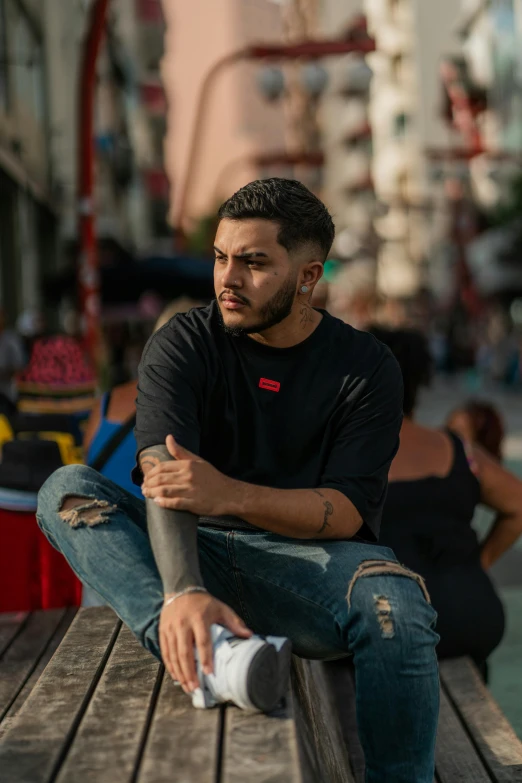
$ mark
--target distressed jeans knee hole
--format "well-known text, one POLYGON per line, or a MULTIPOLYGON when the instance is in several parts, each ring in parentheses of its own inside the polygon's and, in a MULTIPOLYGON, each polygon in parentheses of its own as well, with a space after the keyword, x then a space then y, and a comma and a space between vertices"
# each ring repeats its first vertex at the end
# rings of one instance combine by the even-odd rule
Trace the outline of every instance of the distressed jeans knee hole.
POLYGON ((73 528, 79 527, 83 525, 91 527, 108 522, 110 514, 118 508, 107 501, 91 497, 71 495, 64 498, 60 510, 58 511, 59 517, 73 528))
POLYGON ((388 575, 406 577, 416 582, 420 588, 426 601, 431 604, 430 597, 423 578, 418 574, 402 565, 398 561, 376 560, 364 560, 357 568, 349 584, 346 598, 349 610, 351 607, 351 598, 353 589, 356 582, 359 578, 364 578, 374 576, 379 576, 388 575))
POLYGON ((378 621, 381 631, 382 638, 387 639, 393 638, 395 634, 391 605, 389 599, 383 595, 373 595, 374 603, 378 621))

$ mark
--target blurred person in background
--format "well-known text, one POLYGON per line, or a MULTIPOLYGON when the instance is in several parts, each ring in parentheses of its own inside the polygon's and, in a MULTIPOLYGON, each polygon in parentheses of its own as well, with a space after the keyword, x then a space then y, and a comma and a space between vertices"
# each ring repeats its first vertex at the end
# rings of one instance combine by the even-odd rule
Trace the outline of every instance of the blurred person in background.
POLYGON ((5 323, 5 315, 2 309, 0 309, 0 414, 10 415, 15 412, 17 396, 17 388, 15 380, 15 375, 26 365, 26 357, 22 340, 18 334, 13 330, 7 329, 5 323))
MULTIPOLYGON (((136 410, 135 405, 137 393, 137 378, 128 382, 119 384, 101 396, 93 408, 87 424, 83 445, 86 456, 86 464, 96 468, 99 472, 139 498, 143 498, 141 488, 131 481, 131 472, 134 465, 137 448, 133 430, 136 410)), ((166 307, 155 324, 154 332, 161 328, 176 314, 186 312, 200 303, 182 296, 166 307)))
POLYGON ((447 429, 459 436, 463 441, 476 443, 497 460, 502 461, 502 445, 505 433, 504 422, 499 412, 492 404, 485 401, 471 399, 454 410, 449 416, 446 423, 447 429))
POLYGON ((421 426, 413 420, 419 389, 430 382, 431 360, 424 334, 410 330, 389 330, 377 327, 371 329, 375 337, 390 347, 400 365, 404 382, 404 418, 400 438, 400 447, 390 469, 388 493, 384 508, 379 544, 392 548, 400 561, 424 577, 434 607, 438 614, 437 630, 440 635, 438 654, 440 658, 470 655, 486 677, 488 657, 502 639, 504 628, 503 606, 486 571, 516 541, 522 531, 522 482, 506 470, 481 447, 456 435, 421 426), (498 514, 483 544, 479 543, 471 524, 476 507, 481 502, 498 514))

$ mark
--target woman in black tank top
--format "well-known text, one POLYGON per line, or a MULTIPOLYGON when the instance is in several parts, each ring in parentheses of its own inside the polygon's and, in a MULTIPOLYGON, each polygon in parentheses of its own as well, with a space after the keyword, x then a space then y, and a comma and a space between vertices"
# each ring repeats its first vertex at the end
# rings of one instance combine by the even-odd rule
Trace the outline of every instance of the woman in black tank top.
POLYGON ((391 468, 387 499, 384 508, 379 543, 391 547, 400 561, 423 576, 438 616, 437 630, 441 637, 438 649, 439 658, 470 655, 481 668, 488 657, 501 640, 504 632, 504 609, 486 570, 522 533, 522 483, 478 447, 464 443, 455 435, 422 428, 412 420, 418 389, 429 381, 431 361, 424 336, 415 331, 374 329, 372 334, 389 346, 400 364, 404 381, 404 420, 399 451, 391 468), (499 513, 484 543, 480 545, 471 524, 475 509, 481 502, 499 513), (445 455, 450 446, 452 453, 448 469, 440 473, 441 460, 438 455, 445 455))

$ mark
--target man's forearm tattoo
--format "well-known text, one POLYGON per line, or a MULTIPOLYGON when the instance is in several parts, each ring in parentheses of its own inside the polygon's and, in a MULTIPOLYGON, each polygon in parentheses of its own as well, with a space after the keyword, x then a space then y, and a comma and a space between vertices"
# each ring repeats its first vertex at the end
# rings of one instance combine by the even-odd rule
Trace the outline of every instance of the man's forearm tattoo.
POLYGON ((332 515, 334 510, 333 505, 330 501, 324 499, 324 495, 318 490, 313 490, 315 494, 316 494, 323 498, 324 514, 323 522, 320 528, 317 532, 319 534, 325 531, 326 527, 330 527, 330 523, 328 521, 328 517, 332 515))
POLYGON ((142 451, 139 456, 139 462, 143 472, 146 467, 152 468, 157 466, 159 463, 173 459, 165 446, 155 446, 153 447, 147 448, 142 451))
MULTIPOLYGON (((189 512, 163 508, 159 506, 152 499, 146 498, 147 527, 154 556, 162 580, 164 594, 176 593, 188 587, 203 585, 199 564, 197 536, 197 517, 189 512)), ((158 464, 173 459, 165 445, 158 445, 142 450, 139 459, 142 470, 149 471, 158 464)))

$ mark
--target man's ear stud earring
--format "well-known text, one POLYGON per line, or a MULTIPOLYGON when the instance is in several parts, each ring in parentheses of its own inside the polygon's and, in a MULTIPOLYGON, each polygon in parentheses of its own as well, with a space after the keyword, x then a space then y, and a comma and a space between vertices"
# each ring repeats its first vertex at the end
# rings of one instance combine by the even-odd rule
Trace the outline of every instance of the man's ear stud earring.
POLYGON ((304 285, 302 286, 301 287, 301 292, 303 293, 307 293, 309 289, 308 286, 304 285))

